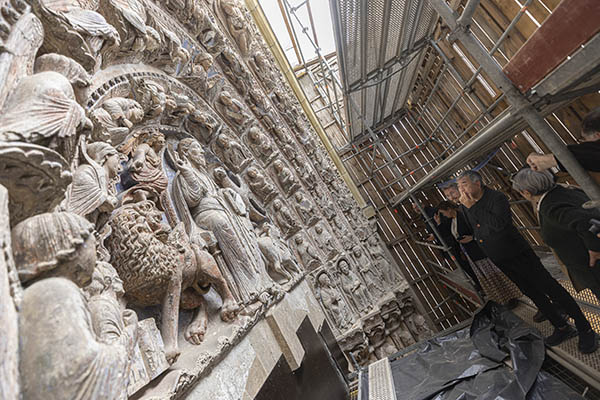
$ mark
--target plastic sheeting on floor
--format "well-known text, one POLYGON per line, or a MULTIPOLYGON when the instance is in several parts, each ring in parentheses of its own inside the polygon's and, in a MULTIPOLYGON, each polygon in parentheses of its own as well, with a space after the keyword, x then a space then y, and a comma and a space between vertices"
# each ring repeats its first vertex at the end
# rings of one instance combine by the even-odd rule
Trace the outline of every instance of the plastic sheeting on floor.
MULTIPOLYGON (((424 343, 418 351, 405 357, 391 362, 392 373, 397 400, 560 400, 571 399, 584 399, 559 380, 548 374, 540 371, 545 355, 543 339, 539 331, 527 324, 507 309, 490 301, 474 317, 470 329, 466 328, 446 336, 434 338, 424 343), (502 362, 509 357, 512 361, 513 370, 502 362)), ((367 389, 361 392, 361 399, 368 399, 367 389)))

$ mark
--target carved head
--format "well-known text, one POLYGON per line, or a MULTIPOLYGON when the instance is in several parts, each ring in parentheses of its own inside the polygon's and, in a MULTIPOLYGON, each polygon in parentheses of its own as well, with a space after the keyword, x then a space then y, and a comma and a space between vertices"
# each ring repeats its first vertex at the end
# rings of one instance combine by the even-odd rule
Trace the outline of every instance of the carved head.
POLYGON ((259 172, 257 168, 253 167, 250 167, 247 171, 247 175, 250 179, 254 180, 255 179, 259 176, 259 172))
POLYGON ((298 191, 300 192, 296 192, 294 198, 295 196, 296 201, 299 203, 303 201, 304 200, 304 196, 302 192, 298 191))
POLYGON ((284 165, 282 161, 280 160, 275 160, 273 164, 274 169, 278 172, 280 172, 284 169, 284 165))
POLYGON ((248 137, 250 141, 256 143, 260 142, 261 137, 261 133, 259 129, 255 126, 254 126, 250 128, 248 132, 248 137))
POLYGON ((282 209, 283 205, 281 201, 279 199, 275 199, 273 203, 273 207, 276 212, 282 209))
POLYGON ((222 148, 226 150, 230 148, 231 146, 232 139, 228 138, 227 136, 223 134, 219 134, 216 140, 216 143, 222 148))
POLYGON ((374 247, 378 245, 378 241, 376 237, 373 234, 368 240, 369 245, 374 247))
POLYGON ((200 143, 194 139, 190 138, 183 138, 179 143, 177 149, 178 153, 181 158, 185 158, 197 166, 205 167, 206 163, 204 150, 200 143))
POLYGON ((221 183, 228 177, 227 173, 225 169, 221 167, 217 167, 213 172, 213 176, 214 176, 216 182, 220 184, 221 183))
POLYGON ((200 52, 197 57, 196 56, 195 62, 203 67, 205 71, 208 71, 211 67, 213 63, 213 57, 208 53, 204 52, 200 52))
POLYGON ((304 241, 303 237, 301 235, 297 235, 294 239, 294 241, 296 244, 297 245, 301 245, 304 241))
POLYGON ((146 143, 156 151, 158 152, 165 144, 166 143, 164 134, 159 131, 157 130, 159 129, 152 129, 150 132, 146 133, 146 143))
POLYGON ((63 277, 71 280, 82 288, 90 282, 96 262, 96 241, 93 234, 94 226, 84 218, 72 213, 61 212, 40 214, 22 221, 12 231, 13 252, 20 278, 23 283, 49 277, 63 277))
POLYGON ((355 246, 353 249, 353 253, 355 257, 360 258, 362 255, 362 250, 359 246, 355 246))
POLYGON ((119 154, 115 148, 108 144, 103 142, 97 142, 87 145, 87 154, 96 162, 100 165, 105 167, 108 174, 108 179, 114 179, 121 170, 119 154))
POLYGON ((338 267, 340 271, 341 272, 346 275, 349 273, 349 266, 348 262, 344 259, 341 259, 338 263, 338 267))
POLYGON ((321 235, 323 232, 323 228, 321 224, 318 224, 315 228, 315 232, 319 235, 321 235))
POLYGON ((330 287, 332 286, 331 283, 329 276, 325 273, 321 273, 318 278, 319 285, 323 287, 330 287))

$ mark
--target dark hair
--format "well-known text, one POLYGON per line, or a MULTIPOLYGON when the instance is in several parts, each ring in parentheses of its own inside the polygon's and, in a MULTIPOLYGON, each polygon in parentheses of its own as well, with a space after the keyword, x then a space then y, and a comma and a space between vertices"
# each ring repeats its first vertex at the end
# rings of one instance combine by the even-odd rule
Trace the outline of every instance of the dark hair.
POLYGON ((600 132, 600 106, 587 114, 582 121, 582 125, 581 129, 582 133, 582 136, 591 136, 599 132, 600 132))
POLYGON ((437 207, 438 210, 457 210, 458 208, 458 206, 454 203, 450 201, 445 200, 445 201, 440 202, 437 207))

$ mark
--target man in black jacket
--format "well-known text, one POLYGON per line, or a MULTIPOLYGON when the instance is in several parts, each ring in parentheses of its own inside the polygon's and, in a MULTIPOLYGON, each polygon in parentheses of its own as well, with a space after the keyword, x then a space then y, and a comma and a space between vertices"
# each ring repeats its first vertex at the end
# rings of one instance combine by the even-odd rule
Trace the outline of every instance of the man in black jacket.
POLYGON ((547 271, 529 244, 521 235, 513 224, 509 202, 507 196, 500 192, 484 186, 480 174, 474 171, 465 171, 458 179, 458 184, 461 194, 460 201, 467 210, 467 216, 474 231, 474 238, 487 256, 518 286, 522 293, 529 297, 543 314, 547 316, 554 327, 554 333, 545 339, 548 346, 556 346, 569 338, 579 334, 579 350, 583 353, 589 353, 596 350, 596 337, 589 323, 573 298, 547 271), (575 322, 577 331, 560 315, 550 301, 560 306, 575 322))

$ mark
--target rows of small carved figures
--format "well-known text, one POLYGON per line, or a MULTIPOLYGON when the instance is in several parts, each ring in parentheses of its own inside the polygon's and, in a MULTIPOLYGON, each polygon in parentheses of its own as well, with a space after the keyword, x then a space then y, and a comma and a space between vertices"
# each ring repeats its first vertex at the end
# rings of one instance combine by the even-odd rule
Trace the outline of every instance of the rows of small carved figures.
MULTIPOLYGON (((206 294, 211 287, 221 298, 220 318, 225 322, 261 314, 311 271, 315 279, 312 285, 329 319, 339 332, 348 331, 387 294, 406 283, 387 259, 373 226, 365 219, 276 68, 266 46, 238 0, 172 0, 153 3, 148 0, 0 0, 0 184, 8 189, 8 209, 0 229, 4 254, 0 266, 8 271, 13 299, 19 310, 21 393, 24 399, 123 399, 158 375, 181 354, 177 341, 180 330, 187 341, 199 346, 207 331, 206 294), (160 331, 150 319, 139 321, 132 308, 160 308, 160 331), (195 310, 186 328, 179 327, 179 309, 195 310)), ((16 398, 6 385, 0 385, 6 398, 16 398)))

